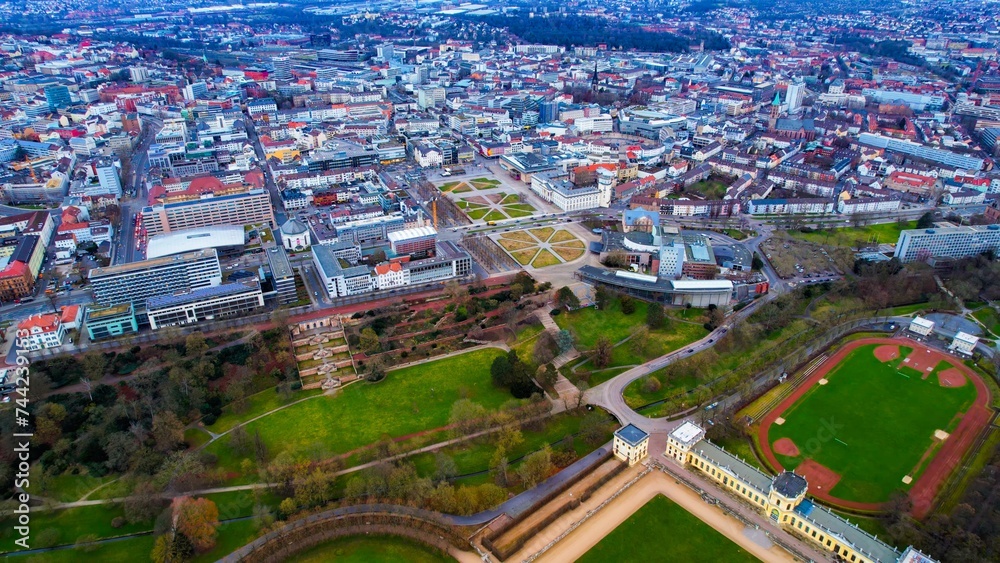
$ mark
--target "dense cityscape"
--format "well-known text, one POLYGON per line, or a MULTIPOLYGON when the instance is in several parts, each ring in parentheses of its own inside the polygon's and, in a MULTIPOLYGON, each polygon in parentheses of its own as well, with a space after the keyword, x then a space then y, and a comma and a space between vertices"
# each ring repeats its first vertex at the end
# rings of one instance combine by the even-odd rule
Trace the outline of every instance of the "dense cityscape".
POLYGON ((998 561, 1000 433, 994 423, 1000 402, 1000 169, 1000 20, 994 3, 584 2, 451 3, 440 0, 312 3, 126 2, 16 4, 0 0, 0 553, 9 561, 605 561, 609 560, 927 562, 998 561))

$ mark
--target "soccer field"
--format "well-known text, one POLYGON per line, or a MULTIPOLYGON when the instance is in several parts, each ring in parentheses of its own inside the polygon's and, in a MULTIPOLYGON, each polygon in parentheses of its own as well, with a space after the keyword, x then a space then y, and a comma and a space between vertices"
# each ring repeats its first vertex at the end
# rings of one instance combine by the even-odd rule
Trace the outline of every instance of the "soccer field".
MULTIPOLYGON (((917 352, 904 347, 899 348, 900 357, 882 362, 875 355, 876 344, 862 345, 852 351, 825 376, 827 384, 816 383, 789 408, 777 414, 782 417, 768 428, 767 443, 784 469, 795 469, 808 460, 813 460, 805 467, 819 467, 816 474, 828 477, 829 495, 843 500, 868 503, 885 502, 894 490, 908 490, 934 457, 942 442, 935 438, 935 431, 954 432, 962 417, 976 399, 977 391, 970 380, 957 387, 943 387, 939 376, 953 366, 945 362, 930 361, 929 369, 914 370, 908 367, 921 360, 917 356, 938 357, 920 348, 917 352)), ((824 483, 821 479, 810 479, 810 488, 824 483)))

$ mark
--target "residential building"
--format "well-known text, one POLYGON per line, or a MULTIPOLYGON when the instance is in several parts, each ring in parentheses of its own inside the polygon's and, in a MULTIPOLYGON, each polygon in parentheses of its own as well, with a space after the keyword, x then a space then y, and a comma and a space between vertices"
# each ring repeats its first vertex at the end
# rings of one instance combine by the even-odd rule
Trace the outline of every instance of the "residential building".
POLYGON ((405 268, 398 262, 392 262, 374 266, 373 272, 374 288, 378 290, 382 290, 410 285, 410 270, 405 268))
POLYGON ((29 351, 35 351, 43 349, 53 348, 61 346, 66 335, 67 327, 63 324, 61 315, 54 313, 32 315, 18 323, 18 342, 21 347, 29 351))

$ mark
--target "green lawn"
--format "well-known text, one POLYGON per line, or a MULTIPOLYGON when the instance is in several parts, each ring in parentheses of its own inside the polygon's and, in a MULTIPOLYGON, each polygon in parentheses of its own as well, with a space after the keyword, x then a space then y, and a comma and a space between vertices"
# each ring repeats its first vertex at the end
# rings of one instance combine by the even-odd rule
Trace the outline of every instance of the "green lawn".
POLYGON ((704 195, 706 198, 714 200, 721 200, 726 193, 727 189, 727 185, 721 181, 715 180, 702 180, 685 189, 686 192, 698 193, 704 195))
POLYGON ((991 332, 996 335, 1000 335, 1000 316, 989 306, 984 306, 972 314, 972 316, 983 324, 991 332))
POLYGON ((36 555, 11 555, 7 556, 10 561, 29 563, 88 563, 132 563, 149 561, 149 556, 155 540, 152 535, 147 535, 101 544, 91 551, 86 551, 74 549, 63 549, 36 555))
MULTIPOLYGON (((152 522, 133 524, 126 523, 120 528, 116 529, 111 526, 112 519, 124 516, 124 511, 121 504, 94 505, 55 511, 37 511, 32 514, 31 525, 35 538, 43 530, 53 529, 59 533, 53 540, 53 545, 66 545, 75 543, 78 538, 88 534, 94 534, 98 539, 126 535, 152 529, 152 522)), ((5 519, 0 530, 0 552, 8 552, 21 549, 12 542, 18 537, 13 530, 14 520, 5 519)))
POLYGON ((786 419, 784 425, 771 425, 768 438, 770 444, 782 437, 791 438, 803 453, 797 457, 776 456, 785 468, 794 470, 807 456, 839 473, 842 478, 830 493, 845 500, 882 503, 895 490, 909 488, 900 481, 905 475, 918 478, 918 462, 933 443, 932 435, 936 429, 949 430, 956 422, 956 414, 967 410, 977 395, 971 383, 955 389, 941 388, 934 374, 926 379, 901 376, 896 369, 902 362, 902 358, 886 363, 879 362, 873 355, 875 344, 858 348, 830 373, 828 385, 812 387, 795 405, 781 415, 786 419))
MULTIPOLYGON (((543 448, 545 444, 551 445, 554 449, 560 446, 559 442, 569 436, 577 434, 580 429, 580 424, 585 413, 564 414, 547 419, 540 430, 527 430, 522 432, 524 441, 510 452, 508 459, 515 459, 543 448)), ((440 452, 449 456, 454 460, 459 476, 488 470, 495 447, 488 439, 444 448, 440 452)), ((409 458, 421 476, 433 476, 436 470, 435 453, 424 453, 409 458)), ((579 438, 572 438, 572 447, 578 456, 582 456, 596 449, 579 438)), ((599 444, 605 443, 611 439, 613 426, 609 418, 609 430, 599 444)))
MULTIPOLYGON (((447 425, 452 404, 463 396, 492 410, 511 399, 509 392, 494 387, 490 380, 489 368, 493 360, 504 352, 497 349, 482 349, 452 357, 392 371, 381 383, 373 384, 362 382, 350 385, 336 395, 304 401, 246 425, 248 434, 260 433, 272 457, 281 451, 289 450, 298 454, 309 453, 323 457, 347 452, 378 441, 384 435, 398 437, 447 425)), ((221 467, 233 470, 237 468, 240 460, 222 439, 208 446, 207 451, 218 455, 221 467)))
POLYGON ((692 514, 660 494, 652 499, 604 538, 579 559, 578 563, 603 563, 611 561, 650 561, 723 562, 730 563, 745 561, 750 562, 759 560, 692 514), (673 538, 677 541, 656 541, 660 538, 673 538))
MULTIPOLYGON (((616 299, 603 310, 589 307, 558 315, 554 318, 558 326, 573 333, 576 347, 581 350, 591 350, 600 336, 605 335, 615 344, 629 336, 635 328, 645 323, 648 304, 642 301, 635 300, 636 310, 629 315, 622 314, 620 304, 616 299)), ((614 349, 611 361, 607 367, 617 367, 640 364, 680 348, 705 336, 707 332, 701 324, 673 321, 663 328, 650 332, 647 346, 644 352, 638 355, 633 353, 629 342, 624 343, 614 349)), ((591 362, 587 362, 578 369, 589 371, 597 369, 591 362)))
POLYGON ((825 229, 817 232, 805 233, 795 230, 786 231, 790 236, 797 239, 815 243, 837 246, 854 247, 857 240, 868 241, 874 238, 879 243, 896 244, 901 231, 905 229, 915 229, 916 221, 911 221, 900 226, 895 222, 859 227, 847 227, 835 229, 825 229))
POLYGON ((210 563, 218 560, 253 540, 257 537, 258 531, 255 519, 247 519, 229 522, 222 522, 217 529, 216 544, 214 548, 195 557, 191 561, 195 563, 210 563))
POLYGON ((477 220, 481 219, 489 213, 496 213, 487 208, 480 208, 476 209, 473 209, 465 211, 470 220, 477 220))
POLYGON ((206 427, 218 434, 231 429, 241 422, 254 418, 272 410, 297 400, 322 393, 321 389, 305 390, 293 394, 290 400, 285 400, 271 387, 247 398, 247 406, 242 412, 238 413, 233 412, 232 407, 228 405, 223 409, 223 413, 213 425, 206 427))
POLYGON ((322 543, 294 556, 296 563, 325 563, 333 560, 339 563, 395 563, 399 562, 418 563, 432 563, 454 561, 450 556, 440 553, 433 548, 409 539, 396 536, 348 536, 322 543))
POLYGON ((668 380, 664 378, 665 367, 650 374, 657 378, 661 384, 660 390, 652 392, 644 392, 642 388, 642 378, 631 383, 623 392, 623 396, 626 402, 630 407, 635 408, 660 400, 678 395, 698 386, 700 382, 697 377, 691 376, 678 377, 668 380))
POLYGON ((894 316, 903 316, 918 313, 928 308, 929 304, 928 302, 921 302, 923 303, 918 303, 894 307, 881 311, 879 315, 894 316))
POLYGON ((486 221, 497 221, 507 219, 508 217, 500 211, 496 210, 491 210, 482 218, 486 221))
MULTIPOLYGON (((77 501, 89 492, 106 483, 113 480, 116 476, 110 475, 98 478, 85 473, 74 475, 68 472, 58 476, 46 479, 44 483, 43 493, 45 497, 64 502, 77 501)), ((40 471, 41 467, 36 465, 34 471, 40 471)))
POLYGON ((598 310, 594 307, 588 307, 569 312, 565 312, 553 318, 559 327, 570 331, 574 336, 574 342, 578 349, 591 349, 599 337, 603 335, 608 337, 612 342, 616 343, 629 336, 634 328, 645 322, 647 303, 640 301, 636 301, 636 310, 630 315, 622 314, 619 302, 615 300, 602 310, 598 310))

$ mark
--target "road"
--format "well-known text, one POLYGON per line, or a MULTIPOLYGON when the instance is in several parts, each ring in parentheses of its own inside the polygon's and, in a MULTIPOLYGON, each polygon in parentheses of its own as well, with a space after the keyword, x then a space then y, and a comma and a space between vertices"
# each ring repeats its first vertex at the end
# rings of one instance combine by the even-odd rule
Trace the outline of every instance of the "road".
POLYGON ((146 124, 139 144, 134 151, 131 157, 131 174, 124 187, 125 193, 135 195, 123 197, 121 201, 121 222, 118 226, 118 241, 113 247, 111 264, 118 265, 131 262, 143 258, 142 253, 136 249, 136 238, 135 227, 137 218, 144 206, 148 205, 148 191, 146 183, 148 164, 148 149, 155 139, 156 134, 163 127, 163 122, 151 116, 143 116, 146 124))

